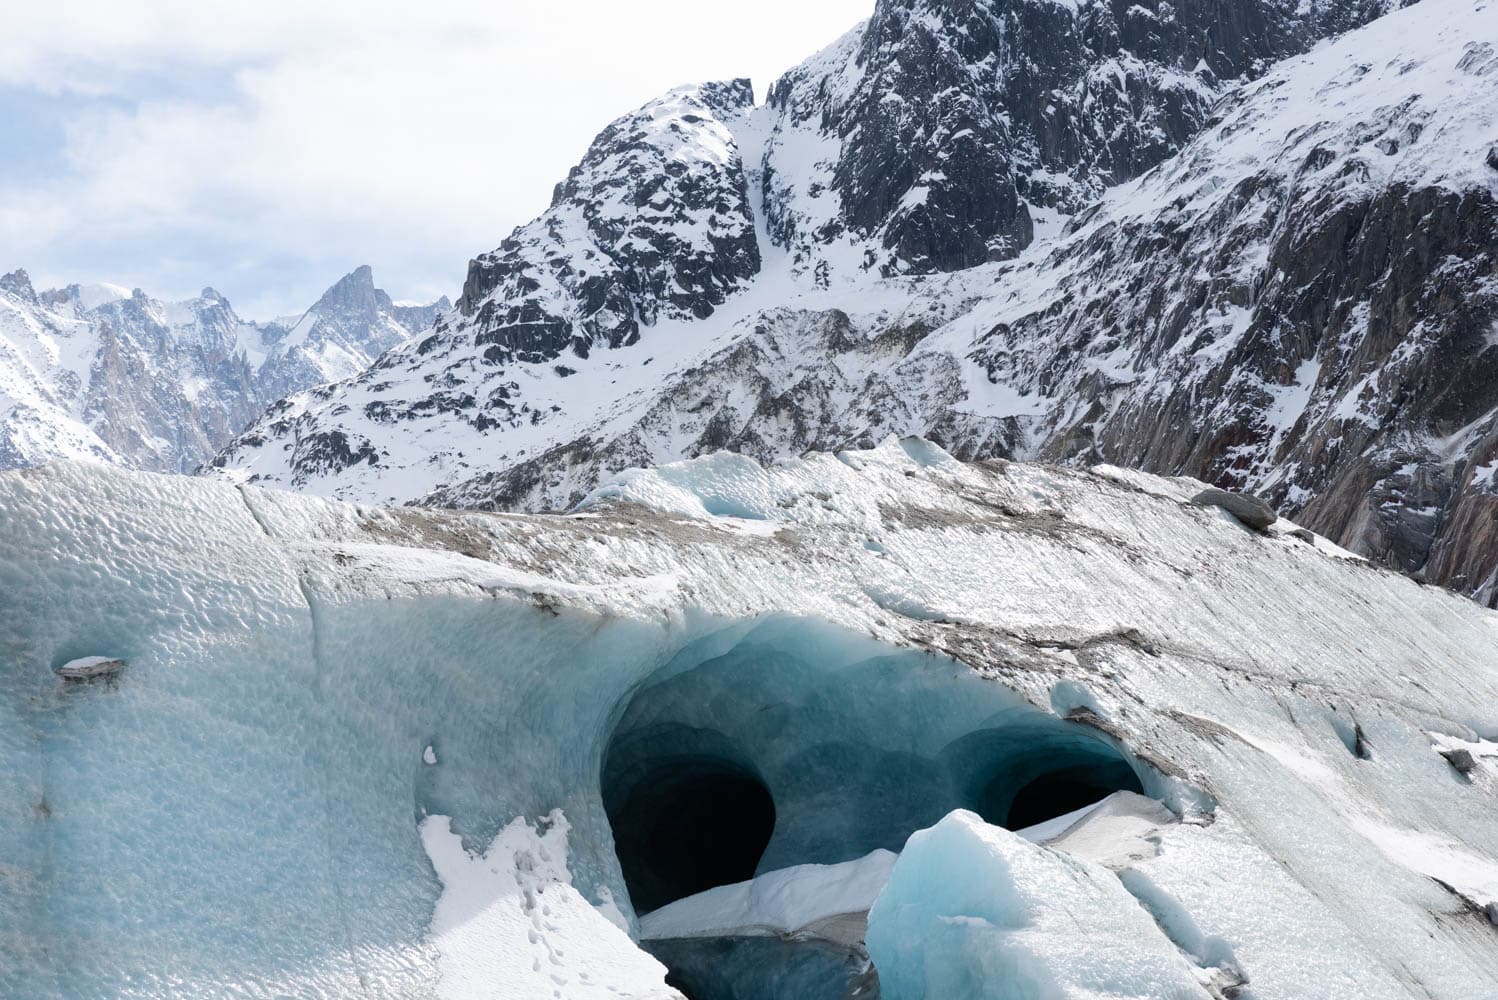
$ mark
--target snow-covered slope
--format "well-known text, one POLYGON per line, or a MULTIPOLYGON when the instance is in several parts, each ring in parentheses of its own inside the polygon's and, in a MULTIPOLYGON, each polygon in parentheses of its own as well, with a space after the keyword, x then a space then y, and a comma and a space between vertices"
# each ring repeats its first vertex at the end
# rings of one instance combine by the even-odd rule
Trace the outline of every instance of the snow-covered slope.
MULTIPOLYGON (((236 478, 347 498, 406 501, 426 495, 464 504, 484 487, 459 487, 473 476, 506 472, 577 435, 633 390, 657 386, 666 370, 754 327, 734 323, 818 289, 838 289, 863 302, 881 275, 945 272, 1014 256, 1109 184, 1134 176, 1166 157, 1206 122, 1208 106, 1238 80, 1340 28, 1363 22, 1388 5, 1384 0, 1332 0, 1307 7, 1291 0, 1243 0, 1227 18, 1211 0, 1152 5, 1014 0, 959 4, 880 0, 872 19, 777 82, 765 106, 755 107, 747 80, 681 88, 608 126, 562 185, 547 212, 471 264, 457 314, 357 378, 287 399, 225 450, 216 463, 236 478)), ((617 445, 609 461, 642 447, 679 456, 689 439, 647 431, 641 447, 617 445)), ((705 445, 723 447, 738 431, 722 427, 705 445)), ((758 423, 749 433, 770 439, 777 429, 758 423)), ((569 487, 597 480, 586 469, 569 487)), ((794 388, 775 381, 774 396, 794 388)))
POLYGON ((385 350, 430 326, 446 302, 424 307, 397 307, 373 283, 369 268, 363 266, 340 281, 307 314, 276 323, 256 324, 241 320, 227 301, 210 287, 191 301, 165 302, 113 285, 77 286, 37 293, 23 270, 0 277, 0 469, 34 465, 57 457, 88 458, 156 471, 191 472, 275 400, 287 393, 359 372, 385 350))
MULTIPOLYGON (((1027 981, 1057 997, 1450 998, 1498 995, 1498 616, 1278 524, 1258 535, 1222 511, 1188 504, 1200 484, 1131 472, 958 462, 913 439, 871 451, 813 455, 769 468, 727 453, 614 480, 573 516, 531 516, 359 507, 217 482, 69 463, 0 475, 0 966, 14 995, 665 997, 664 970, 626 936, 637 891, 670 900, 726 880, 903 851, 869 917, 868 948, 903 990, 925 969, 927 996, 964 982, 977 997, 1027 981), (1117 789, 1135 804, 1036 846, 1001 830, 1117 789), (64 682, 52 669, 85 655, 124 659, 112 679, 64 682), (706 823, 710 849, 675 852, 706 823)), ((672 966, 684 975, 732 967, 757 980, 842 989, 849 968, 812 941, 775 937, 702 939, 724 962, 672 966)), ((824 899, 801 877, 769 877, 763 887, 797 885, 794 911, 829 914, 846 894, 824 899)), ((818 918, 827 941, 857 926, 818 918)))
MULTIPOLYGON (((1441 1, 1398 13, 1274 71, 1221 104, 1212 128, 1156 171, 1111 193, 1058 244, 996 274, 988 300, 926 341, 890 376, 890 396, 930 384, 932 371, 956 371, 967 386, 965 400, 917 419, 954 425, 942 437, 962 453, 982 452, 997 423, 1024 439, 1020 452, 1045 458, 1100 457, 1127 465, 1187 474, 1261 492, 1290 513, 1363 553, 1492 600, 1498 555, 1484 523, 1495 508, 1480 470, 1492 461, 1498 429, 1498 353, 1490 349, 1498 318, 1494 250, 1498 224, 1498 4, 1441 1)), ((874 427, 886 402, 875 393, 863 414, 874 427)))

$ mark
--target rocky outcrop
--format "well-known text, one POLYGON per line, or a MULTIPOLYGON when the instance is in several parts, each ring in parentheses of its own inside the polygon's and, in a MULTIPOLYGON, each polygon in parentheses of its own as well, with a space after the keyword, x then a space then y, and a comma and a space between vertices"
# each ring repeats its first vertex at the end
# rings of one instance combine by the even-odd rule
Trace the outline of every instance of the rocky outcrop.
POLYGON ((1215 1, 1062 3, 1040 0, 880 0, 865 30, 787 75, 770 92, 770 105, 781 112, 777 138, 766 155, 766 207, 776 239, 798 250, 811 267, 820 261, 814 248, 850 236, 865 247, 859 264, 889 273, 948 272, 1018 255, 1035 237, 1034 211, 1041 209, 1048 228, 1093 200, 1107 187, 1138 176, 1179 150, 1207 121, 1211 106, 1236 82, 1257 76, 1273 62, 1306 50, 1315 40, 1360 25, 1388 9, 1384 0, 1335 0, 1312 7, 1287 0, 1249 0, 1225 6, 1215 1), (814 133, 824 152, 808 169, 793 150, 808 145, 807 132, 814 133), (841 210, 830 215, 818 195, 827 188, 836 193, 841 210))
POLYGON ((743 163, 731 125, 753 106, 753 91, 747 79, 680 89, 609 125, 555 191, 549 211, 505 240, 498 249, 472 261, 458 305, 463 337, 482 349, 485 362, 547 361, 567 351, 584 358, 595 345, 616 348, 637 343, 641 328, 664 318, 703 319, 761 268, 743 163))
POLYGON ((266 325, 260 334, 269 354, 258 375, 266 399, 278 399, 310 386, 356 375, 386 351, 429 329, 453 306, 446 296, 426 305, 398 304, 374 284, 372 269, 364 264, 336 282, 306 313, 266 325))
POLYGON ((1247 527, 1260 532, 1267 530, 1278 518, 1272 507, 1262 499, 1254 496, 1215 488, 1210 488, 1202 491, 1192 498, 1191 503, 1197 506, 1221 508, 1247 527))

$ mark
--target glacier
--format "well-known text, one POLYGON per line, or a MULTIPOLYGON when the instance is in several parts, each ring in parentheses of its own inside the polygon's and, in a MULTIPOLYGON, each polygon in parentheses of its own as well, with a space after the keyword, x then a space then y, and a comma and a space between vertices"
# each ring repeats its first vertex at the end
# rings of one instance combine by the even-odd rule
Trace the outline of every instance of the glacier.
POLYGON ((766 466, 728 452, 612 478, 566 516, 373 507, 69 461, 0 475, 0 994, 8 996, 673 997, 712 963, 805 996, 949 997, 952 982, 984 982, 981 996, 1466 997, 1498 995, 1498 614, 1375 565, 1283 520, 1253 532, 1219 508, 1191 505, 1202 483, 1122 470, 958 461, 927 441, 891 439, 870 450, 812 454, 766 466), (64 682, 56 668, 92 656, 125 663, 110 676, 64 682), (1031 994, 993 982, 987 962, 1024 968, 1031 994), (690 822, 726 816, 719 838, 695 846, 690 822), (1009 832, 1042 821, 1033 841, 1009 832))

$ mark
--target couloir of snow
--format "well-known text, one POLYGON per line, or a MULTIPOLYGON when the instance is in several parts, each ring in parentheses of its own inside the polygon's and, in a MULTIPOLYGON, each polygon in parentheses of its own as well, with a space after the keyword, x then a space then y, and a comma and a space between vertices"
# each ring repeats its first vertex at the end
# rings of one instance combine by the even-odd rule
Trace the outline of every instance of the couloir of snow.
POLYGON ((661 967, 629 941, 638 930, 604 804, 605 755, 639 724, 672 721, 732 738, 784 805, 762 875, 801 864, 834 865, 905 847, 872 919, 869 946, 895 997, 938 957, 945 976, 974 975, 1004 955, 1057 996, 1203 995, 1474 998, 1498 992, 1498 933, 1483 910, 1497 900, 1498 615, 1277 527, 1256 535, 1220 510, 1189 505, 1200 484, 1117 470, 958 463, 924 441, 891 441, 870 451, 810 455, 766 468, 727 453, 617 478, 572 515, 545 517, 363 507, 231 485, 66 463, 0 475, 0 964, 14 996, 669 995, 661 967), (1080 760, 1121 759, 1164 813, 1098 811, 1041 847, 951 812, 976 807, 967 791, 1034 745, 1080 760), (109 682, 63 684, 53 668, 85 655, 128 661, 109 682), (881 926, 921 928, 919 941, 881 952, 881 926), (1471 747, 1474 768, 1461 774, 1440 751, 1471 747))

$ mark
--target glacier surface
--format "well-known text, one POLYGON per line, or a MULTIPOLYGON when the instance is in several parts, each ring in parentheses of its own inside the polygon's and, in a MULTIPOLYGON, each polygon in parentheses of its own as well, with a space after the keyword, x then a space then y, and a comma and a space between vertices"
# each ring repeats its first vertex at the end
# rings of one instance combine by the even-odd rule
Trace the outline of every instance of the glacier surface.
MULTIPOLYGON (((74 463, 0 474, 0 992, 17 996, 674 996, 670 968, 635 945, 657 908, 634 899, 639 884, 668 904, 733 869, 756 875, 904 850, 870 921, 869 948, 889 996, 943 995, 919 969, 993 935, 1057 996, 1133 995, 1065 959, 1127 953, 1179 996, 1468 998, 1498 993, 1497 896, 1498 615, 1374 566, 1282 521, 1264 535, 1189 501, 1202 484, 1124 471, 957 462, 924 441, 890 441, 874 450, 810 455, 767 468, 728 453, 614 479, 566 517, 377 508, 74 463), (717 801, 755 810, 763 792, 774 811, 764 844, 740 838, 707 868, 656 851, 638 834, 717 801), (999 829, 1089 795, 1112 801, 1037 847, 999 829), (126 660, 118 676, 66 685, 53 670, 85 655, 126 660), (943 929, 881 953, 881 926, 943 929), (951 886, 949 858, 972 857, 972 877, 951 886), (949 917, 1026 925, 992 931, 949 917)), ((749 966, 793 939, 777 933, 758 946, 717 939, 749 966)), ((800 952, 797 970, 837 966, 800 952)))

